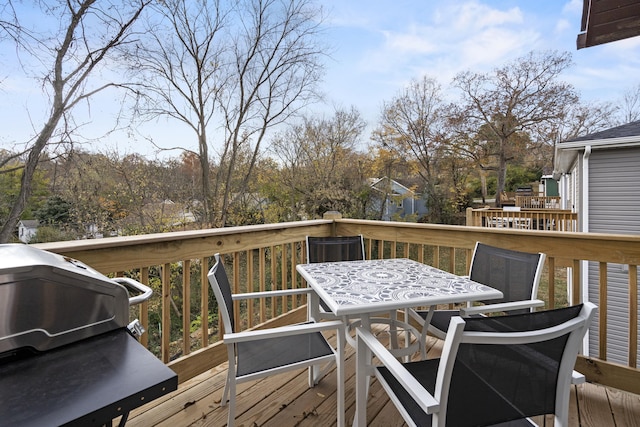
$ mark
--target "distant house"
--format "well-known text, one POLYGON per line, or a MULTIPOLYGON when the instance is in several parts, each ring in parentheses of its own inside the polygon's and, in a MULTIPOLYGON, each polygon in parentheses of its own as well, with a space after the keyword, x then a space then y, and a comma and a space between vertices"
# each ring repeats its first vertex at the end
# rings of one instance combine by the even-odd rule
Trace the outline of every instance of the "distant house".
POLYGON ((389 221, 395 216, 403 218, 410 215, 415 215, 419 217, 427 214, 428 210, 426 206, 426 201, 419 196, 416 192, 396 181, 387 177, 381 178, 372 178, 370 181, 370 187, 374 190, 381 196, 378 203, 373 208, 382 213, 382 220, 389 221), (380 203, 384 203, 383 207, 380 203))
POLYGON ((32 238, 36 235, 38 228, 39 224, 39 220, 20 220, 18 224, 18 237, 21 242, 25 243, 29 243, 32 238))
MULTIPOLYGON (((578 213, 578 230, 584 232, 640 235, 640 121, 630 123, 557 144, 554 169, 554 178, 558 179, 561 198, 566 208, 578 213)), ((609 325, 614 325, 607 334, 607 360, 627 364, 629 304, 628 299, 628 265, 608 264, 607 274, 609 309, 607 314, 609 325)), ((590 262, 581 269, 583 276, 580 281, 586 284, 586 294, 590 301, 599 304, 599 263, 590 262)), ((598 355, 598 322, 594 321, 589 333, 589 348, 598 355)))

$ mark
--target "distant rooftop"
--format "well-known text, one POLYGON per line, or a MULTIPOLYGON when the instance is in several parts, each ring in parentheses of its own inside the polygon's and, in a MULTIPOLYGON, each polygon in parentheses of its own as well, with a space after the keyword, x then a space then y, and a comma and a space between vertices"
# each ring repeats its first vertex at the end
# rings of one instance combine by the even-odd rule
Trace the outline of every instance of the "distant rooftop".
POLYGON ((614 138, 631 137, 636 136, 640 137, 640 120, 608 129, 565 141, 561 143, 564 143, 582 141, 588 141, 610 139, 614 138))
POLYGON ((558 179, 560 174, 569 172, 572 165, 575 161, 580 152, 585 150, 587 146, 592 150, 623 148, 630 148, 640 146, 640 121, 636 121, 608 129, 565 141, 557 144, 553 175, 554 179, 558 179))

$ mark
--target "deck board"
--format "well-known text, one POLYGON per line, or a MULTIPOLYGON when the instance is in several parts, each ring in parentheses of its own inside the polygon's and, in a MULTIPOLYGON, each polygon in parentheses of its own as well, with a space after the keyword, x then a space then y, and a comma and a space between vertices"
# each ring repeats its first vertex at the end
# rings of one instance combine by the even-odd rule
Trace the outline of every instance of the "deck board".
MULTIPOLYGON (((336 379, 334 370, 329 371, 319 384, 312 388, 308 388, 306 368, 251 382, 238 384, 236 426, 287 427, 291 426, 310 427, 336 425, 336 379)), ((127 427, 161 426, 166 427, 219 427, 227 424, 227 408, 219 405, 226 375, 226 365, 221 365, 182 384, 177 391, 137 409, 131 414, 127 427)), ((572 386, 570 404, 569 427, 599 427, 604 426, 627 427, 640 426, 640 396, 590 383, 572 386)), ((401 417, 382 389, 379 383, 374 380, 371 385, 367 414, 367 424, 372 427, 405 426, 401 417)), ((355 351, 348 345, 345 363, 345 406, 346 424, 351 425, 355 410, 355 351)), ((432 338, 428 355, 433 356, 439 354, 442 342, 432 338)), ((552 417, 536 417, 536 422, 546 426, 553 425, 552 417)))

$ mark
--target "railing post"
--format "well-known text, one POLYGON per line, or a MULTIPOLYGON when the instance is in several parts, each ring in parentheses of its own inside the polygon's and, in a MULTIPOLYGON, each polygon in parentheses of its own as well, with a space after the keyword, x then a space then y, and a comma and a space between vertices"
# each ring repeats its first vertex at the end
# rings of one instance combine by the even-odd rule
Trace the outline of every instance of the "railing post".
MULTIPOLYGON (((328 211, 323 214, 323 219, 330 220, 342 219, 342 215, 340 212, 336 211, 328 211)), ((337 235, 336 229, 336 225, 335 220, 332 225, 332 229, 331 233, 332 237, 337 235)))

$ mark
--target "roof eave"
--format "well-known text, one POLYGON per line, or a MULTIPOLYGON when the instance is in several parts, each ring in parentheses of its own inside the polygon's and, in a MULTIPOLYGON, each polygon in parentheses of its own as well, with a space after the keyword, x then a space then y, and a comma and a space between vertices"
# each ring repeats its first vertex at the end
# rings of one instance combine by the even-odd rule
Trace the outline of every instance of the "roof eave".
POLYGON ((554 179, 558 179, 559 175, 569 172, 577 157, 580 151, 584 150, 588 145, 592 150, 605 149, 626 148, 640 146, 640 135, 624 137, 589 140, 570 141, 561 143, 556 146, 556 151, 553 175, 554 179))

